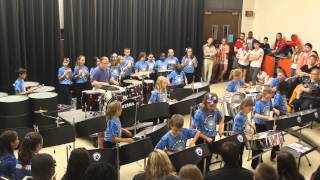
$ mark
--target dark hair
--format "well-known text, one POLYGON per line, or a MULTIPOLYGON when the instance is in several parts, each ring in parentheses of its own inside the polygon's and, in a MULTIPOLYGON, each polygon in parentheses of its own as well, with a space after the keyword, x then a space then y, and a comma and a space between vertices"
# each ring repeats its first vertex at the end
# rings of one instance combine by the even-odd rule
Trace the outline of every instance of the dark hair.
POLYGON ((29 164, 32 157, 37 153, 35 152, 38 145, 43 143, 43 139, 41 135, 39 133, 35 132, 30 132, 26 134, 21 143, 21 145, 18 154, 18 160, 22 162, 20 163, 24 166, 29 164))
POLYGON ((5 130, 7 131, 2 132, 0 136, 0 157, 6 155, 11 154, 9 155, 14 155, 14 151, 11 146, 11 143, 17 140, 18 139, 18 135, 16 131, 9 130, 5 130))
POLYGON ((146 57, 146 53, 144 52, 140 52, 138 57, 139 61, 142 57, 146 57))
POLYGON ((279 94, 287 95, 287 94, 289 90, 289 83, 285 81, 281 81, 278 85, 277 90, 281 93, 279 94))
POLYGON ((184 123, 184 119, 182 115, 178 114, 174 114, 174 116, 173 114, 169 122, 170 128, 174 127, 179 128, 179 129, 183 127, 184 123))
POLYGON ((245 37, 245 33, 243 32, 241 32, 240 35, 244 35, 245 37))
POLYGON ((118 176, 116 171, 112 166, 105 162, 95 162, 97 163, 92 163, 87 169, 85 173, 85 179, 88 180, 107 180, 105 179, 112 180, 117 180, 117 176, 118 176))
POLYGON ((215 97, 218 101, 218 95, 215 93, 209 92, 205 94, 202 100, 202 104, 201 102, 200 106, 205 113, 208 113, 208 110, 206 106, 207 101, 211 95, 211 97, 215 97))
POLYGON ((310 43, 306 43, 305 46, 308 46, 311 50, 313 47, 311 43, 310 43))
POLYGON ((239 156, 239 147, 235 142, 227 141, 226 142, 222 144, 221 149, 221 155, 225 163, 229 165, 236 165, 238 164, 239 156))
POLYGON ((268 37, 265 37, 263 38, 268 40, 268 37))
POLYGON ((166 57, 166 53, 162 52, 159 54, 159 59, 162 57, 164 57, 165 60, 166 57))
POLYGON ((49 154, 44 153, 42 154, 38 154, 33 157, 31 161, 31 167, 32 175, 35 180, 50 180, 54 174, 55 172, 55 163, 56 163, 52 156, 49 154))
POLYGON ((72 151, 69 159, 66 172, 64 176, 65 180, 84 180, 84 174, 86 170, 90 164, 90 156, 88 152, 85 148, 77 148, 72 151))
POLYGON ((254 43, 252 44, 258 44, 260 46, 261 43, 257 40, 256 40, 252 42, 254 43))
POLYGON ((283 177, 288 180, 297 180, 301 179, 301 176, 298 169, 295 158, 294 157, 291 153, 287 152, 284 152, 280 151, 277 156, 277 170, 280 177, 283 177))
POLYGON ((280 35, 282 38, 282 33, 280 32, 278 32, 277 35, 280 35))
POLYGON ((187 164, 189 165, 185 165, 180 169, 179 173, 179 177, 185 180, 203 180, 203 176, 201 172, 197 166, 195 165, 187 164))
POLYGON ((318 58, 318 54, 317 51, 312 51, 312 53, 309 57, 313 56, 314 57, 317 59, 318 58))
POLYGON ((27 72, 27 70, 23 68, 19 68, 17 71, 18 76, 19 75, 26 74, 27 72))
POLYGON ((312 175, 310 180, 320 180, 320 165, 317 169, 312 175))
POLYGON ((281 68, 283 67, 278 67, 277 70, 277 72, 281 72, 282 73, 286 76, 286 72, 285 69, 281 68))
POLYGON ((183 69, 184 68, 183 64, 178 64, 175 68, 175 69, 179 74, 183 69))
POLYGON ((98 60, 100 59, 96 56, 94 56, 93 59, 93 63, 95 64, 97 60, 98 60))
POLYGON ((267 164, 263 163, 261 163, 257 168, 254 174, 255 180, 276 180, 278 179, 278 175, 275 169, 271 166, 267 164))
MULTIPOLYGON (((187 47, 186 49, 186 53, 185 57, 188 57, 187 52, 190 48, 192 50, 193 51, 193 48, 191 47, 187 47)), ((192 58, 193 60, 194 56, 193 52, 192 53, 190 58, 192 58)))

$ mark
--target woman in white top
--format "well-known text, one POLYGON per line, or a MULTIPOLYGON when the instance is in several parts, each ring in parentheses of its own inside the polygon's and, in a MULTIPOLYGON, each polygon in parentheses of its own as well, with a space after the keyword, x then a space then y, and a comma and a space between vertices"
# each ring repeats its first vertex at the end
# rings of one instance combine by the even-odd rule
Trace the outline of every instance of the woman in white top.
POLYGON ((254 43, 254 48, 250 53, 249 57, 250 65, 250 73, 252 84, 252 85, 256 85, 257 80, 257 76, 261 69, 261 65, 263 60, 264 54, 264 52, 262 48, 260 48, 260 42, 256 41, 254 43))
POLYGON ((242 75, 242 77, 243 81, 245 81, 247 72, 249 65, 249 57, 250 51, 248 47, 248 44, 244 42, 242 46, 242 48, 240 48, 237 52, 236 57, 238 61, 239 67, 241 69, 243 77, 242 75))

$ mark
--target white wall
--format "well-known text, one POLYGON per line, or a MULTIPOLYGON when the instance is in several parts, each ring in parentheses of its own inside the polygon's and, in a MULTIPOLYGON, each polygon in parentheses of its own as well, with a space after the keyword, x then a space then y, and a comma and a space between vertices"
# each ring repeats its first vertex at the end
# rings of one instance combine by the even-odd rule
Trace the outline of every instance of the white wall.
POLYGON ((320 51, 320 24, 318 20, 320 16, 319 10, 320 4, 320 0, 243 0, 243 8, 242 31, 247 32, 251 29, 254 33, 254 37, 260 40, 265 36, 269 37, 269 41, 273 44, 275 38, 276 32, 282 32, 284 36, 290 39, 291 34, 298 34, 301 38, 304 43, 311 42, 314 46, 314 50, 320 51), (254 17, 244 17, 245 10, 254 10, 254 17))

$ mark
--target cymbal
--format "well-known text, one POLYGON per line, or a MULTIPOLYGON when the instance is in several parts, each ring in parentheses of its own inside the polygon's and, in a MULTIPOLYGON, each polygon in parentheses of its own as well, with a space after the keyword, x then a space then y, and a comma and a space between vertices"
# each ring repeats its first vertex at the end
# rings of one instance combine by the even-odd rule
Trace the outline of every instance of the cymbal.
POLYGON ((47 112, 47 110, 45 110, 39 109, 41 110, 34 111, 34 113, 39 114, 47 112))
POLYGON ((100 85, 102 86, 98 88, 101 89, 108 91, 117 91, 120 89, 118 87, 110 85, 100 85))
POLYGON ((151 73, 148 71, 141 71, 136 73, 135 73, 130 76, 140 77, 143 76, 147 76, 151 73))

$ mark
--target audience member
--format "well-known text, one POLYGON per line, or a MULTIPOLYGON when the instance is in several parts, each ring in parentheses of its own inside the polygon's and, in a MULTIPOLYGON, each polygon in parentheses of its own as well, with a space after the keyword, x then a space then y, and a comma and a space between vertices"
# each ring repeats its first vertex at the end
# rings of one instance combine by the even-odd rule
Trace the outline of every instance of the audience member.
POLYGON ((192 165, 188 164, 190 165, 186 165, 181 168, 179 172, 179 177, 183 179, 184 180, 203 180, 203 176, 201 172, 197 166, 196 165, 192 165))
POLYGON ((267 164, 263 163, 261 163, 257 168, 254 174, 254 180, 276 180, 278 179, 278 175, 275 169, 271 166, 267 164))
POLYGON ((32 162, 31 164, 32 174, 33 180, 50 180, 55 179, 56 175, 55 170, 56 163, 52 156, 48 154, 42 153, 44 154, 38 154, 33 157, 31 161, 32 162))
POLYGON ((211 37, 209 37, 206 44, 204 45, 203 45, 204 65, 204 73, 203 80, 209 82, 211 81, 212 71, 214 64, 218 63, 217 62, 217 58, 216 57, 217 51, 214 45, 213 44, 213 38, 211 37))
POLYGON ((220 63, 220 75, 219 79, 221 82, 224 81, 224 76, 227 71, 228 67, 228 66, 230 47, 227 42, 227 39, 225 38, 224 37, 221 41, 221 43, 219 47, 221 55, 220 53, 220 61, 219 59, 220 63))
POLYGON ((174 168, 168 156, 165 152, 161 150, 156 149, 152 152, 151 152, 148 158, 147 165, 145 169, 146 171, 142 173, 138 174, 134 176, 133 180, 150 180, 159 179, 165 177, 176 176, 176 173, 174 168))
POLYGON ((236 55, 236 59, 238 60, 239 67, 242 72, 242 80, 244 81, 246 80, 247 72, 247 71, 249 67, 249 57, 250 53, 247 43, 243 43, 242 48, 239 49, 236 55))
POLYGON ((299 46, 295 46, 293 52, 293 53, 291 57, 291 63, 292 61, 291 68, 291 76, 295 76, 296 74, 297 63, 300 55, 301 53, 301 47, 299 46))
POLYGON ((268 42, 268 37, 264 37, 263 42, 261 45, 261 47, 264 51, 265 56, 266 54, 270 54, 272 50, 270 47, 269 43, 268 42))
POLYGON ((85 176, 84 174, 85 180, 116 180, 118 179, 118 175, 116 171, 112 166, 107 163, 103 162, 96 162, 98 163, 93 163, 89 166, 85 172, 85 176))
POLYGON ((16 159, 14 155, 14 150, 18 147, 19 143, 19 141, 18 136, 16 132, 11 130, 6 130, 8 131, 4 131, 0 136, 0 176, 4 176, 10 178, 15 178, 15 173, 16 159))
POLYGON ((309 57, 312 53, 312 44, 310 43, 306 43, 303 47, 303 49, 299 56, 299 58, 297 64, 296 70, 298 71, 302 66, 307 64, 307 61, 309 57))
POLYGON ((277 32, 276 39, 272 52, 275 56, 284 55, 288 55, 283 51, 284 49, 284 48, 286 41, 282 36, 282 34, 280 31, 278 34, 277 32))
POLYGON ((237 53, 239 49, 243 48, 243 43, 245 43, 245 39, 244 41, 245 37, 245 33, 242 32, 242 34, 241 32, 239 38, 235 41, 234 46, 234 52, 237 53))
POLYGON ((300 174, 297 166, 296 161, 294 156, 288 152, 279 152, 277 156, 277 169, 279 176, 279 180, 304 180, 304 177, 300 174))
POLYGON ((252 180, 253 178, 253 174, 251 171, 241 167, 238 163, 239 163, 239 145, 233 142, 228 141, 224 143, 223 143, 221 147, 221 154, 222 158, 226 165, 222 168, 208 172, 208 173, 205 178, 205 180, 213 180, 211 179, 218 180, 227 180, 231 179, 242 180, 252 180))
POLYGON ((83 180, 85 179, 84 176, 86 170, 90 164, 90 157, 88 151, 84 148, 77 148, 72 151, 69 158, 66 172, 62 179, 63 180, 83 180))
POLYGON ((247 36, 246 43, 247 43, 250 50, 253 50, 254 48, 254 42, 258 41, 253 37, 253 32, 251 31, 248 32, 248 38, 247 36))
POLYGON ((250 53, 249 57, 250 65, 250 70, 251 80, 253 85, 256 85, 257 80, 257 76, 261 69, 261 66, 264 54, 263 49, 260 48, 260 44, 257 40, 254 44, 254 48, 250 53))

